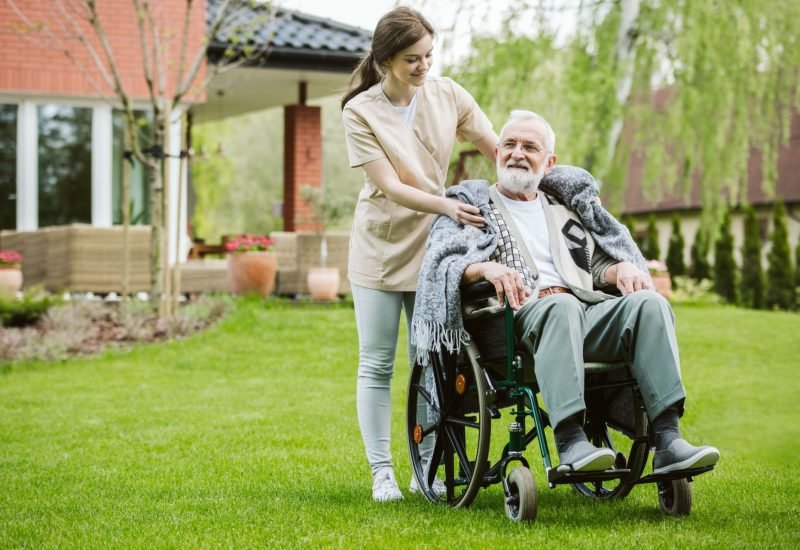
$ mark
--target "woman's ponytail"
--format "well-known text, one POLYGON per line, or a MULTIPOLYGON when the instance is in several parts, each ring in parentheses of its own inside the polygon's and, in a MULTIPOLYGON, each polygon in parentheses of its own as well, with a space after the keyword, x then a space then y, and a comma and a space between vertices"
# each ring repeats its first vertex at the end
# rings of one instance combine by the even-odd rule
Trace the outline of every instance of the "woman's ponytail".
POLYGON ((343 109, 348 101, 360 93, 368 89, 381 80, 382 76, 377 67, 372 51, 370 51, 360 62, 352 74, 348 86, 348 90, 342 100, 341 107, 343 109))

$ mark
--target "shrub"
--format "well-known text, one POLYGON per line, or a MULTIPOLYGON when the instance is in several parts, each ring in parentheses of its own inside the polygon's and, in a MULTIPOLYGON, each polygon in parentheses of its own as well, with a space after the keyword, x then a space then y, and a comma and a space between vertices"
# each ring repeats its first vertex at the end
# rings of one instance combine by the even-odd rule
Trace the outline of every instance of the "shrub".
POLYGON ((779 200, 775 204, 773 212, 773 230, 771 236, 771 249, 768 256, 768 280, 766 300, 766 307, 784 309, 793 309, 795 305, 795 283, 791 259, 791 254, 786 223, 786 213, 783 202, 779 200))
POLYGON ((641 249, 643 254, 646 259, 660 259, 660 249, 658 241, 659 236, 655 216, 653 215, 649 215, 646 236, 643 243, 641 243, 641 249))
POLYGON ((697 281, 690 277, 686 276, 679 276, 673 278, 675 288, 670 298, 670 302, 700 305, 718 304, 722 302, 721 297, 712 290, 713 282, 708 279, 697 281))
POLYGON ((686 266, 684 260, 684 249, 685 245, 683 236, 680 229, 680 219, 677 213, 672 216, 672 232, 670 238, 666 261, 667 268, 672 278, 672 289, 676 289, 675 277, 685 275, 686 273, 686 266))
POLYGON ((59 301, 57 298, 45 293, 39 289, 34 288, 25 291, 19 299, 11 295, 0 294, 0 324, 7 327, 19 327, 31 325, 37 322, 48 310, 48 309, 59 301))
POLYGON ((691 259, 691 265, 689 271, 689 275, 697 281, 711 278, 711 266, 708 260, 709 241, 707 233, 701 229, 697 231, 690 251, 691 259))
POLYGON ((738 303, 738 270, 734 256, 734 247, 733 236, 731 228, 731 222, 730 211, 725 213, 721 227, 719 237, 715 244, 715 254, 714 287, 715 291, 729 303, 734 304, 738 303))
POLYGON ((759 309, 764 307, 765 289, 765 277, 761 259, 761 240, 759 228, 754 209, 750 206, 746 212, 744 232, 744 242, 742 250, 741 287, 740 285, 742 303, 748 307, 759 309))

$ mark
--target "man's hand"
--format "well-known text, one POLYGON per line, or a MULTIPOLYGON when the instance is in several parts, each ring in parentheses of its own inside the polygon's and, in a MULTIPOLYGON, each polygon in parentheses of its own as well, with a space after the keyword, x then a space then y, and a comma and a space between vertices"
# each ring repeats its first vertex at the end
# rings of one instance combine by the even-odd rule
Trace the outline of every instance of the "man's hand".
POLYGON ((511 309, 517 312, 530 295, 530 291, 524 287, 521 275, 514 269, 495 262, 485 262, 469 265, 461 281, 466 282, 476 282, 481 279, 485 279, 494 285, 499 303, 504 305, 504 299, 507 295, 511 309))
POLYGON ((653 288, 649 276, 633 264, 629 262, 620 262, 608 268, 605 278, 608 283, 616 285, 623 295, 625 295, 642 290, 652 290, 653 288))

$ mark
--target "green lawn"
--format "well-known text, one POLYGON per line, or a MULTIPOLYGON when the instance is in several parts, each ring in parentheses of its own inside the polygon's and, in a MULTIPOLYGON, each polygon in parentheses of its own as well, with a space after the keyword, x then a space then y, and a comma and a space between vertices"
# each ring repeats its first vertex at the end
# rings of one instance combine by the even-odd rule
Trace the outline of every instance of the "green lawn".
MULTIPOLYGON (((586 500, 562 486, 552 491, 544 485, 537 446, 527 451, 539 486, 539 516, 533 525, 513 524, 504 516, 502 490, 498 485, 481 492, 469 510, 451 510, 409 495, 403 503, 377 505, 370 500, 370 478, 355 415, 356 333, 351 308, 302 308, 242 301, 228 319, 207 333, 183 341, 110 352, 97 357, 48 364, 36 363, 0 367, 0 547, 375 547, 484 547, 507 544, 517 547, 589 547, 800 546, 800 406, 800 315, 749 311, 724 307, 676 307, 685 383, 690 394, 683 431, 693 442, 717 444, 723 454, 718 468, 693 482, 693 515, 679 520, 659 513, 655 485, 640 486, 623 502, 599 503, 586 500)), ((410 477, 402 414, 407 373, 404 345, 400 347, 393 390, 394 406, 393 450, 401 488, 406 490, 410 477)), ((509 416, 493 424, 498 432, 505 430, 509 416)))

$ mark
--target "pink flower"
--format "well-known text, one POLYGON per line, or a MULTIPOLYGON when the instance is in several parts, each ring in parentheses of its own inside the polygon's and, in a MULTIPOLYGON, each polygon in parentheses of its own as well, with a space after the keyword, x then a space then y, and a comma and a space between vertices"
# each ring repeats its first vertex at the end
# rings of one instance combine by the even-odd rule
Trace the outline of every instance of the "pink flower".
POLYGON ((226 248, 229 253, 254 252, 261 251, 270 251, 275 242, 267 236, 262 235, 258 236, 249 234, 245 234, 230 239, 226 244, 226 248))
POLYGON ((664 261, 657 260, 646 260, 645 265, 651 274, 668 273, 668 269, 664 261))
POLYGON ((22 260, 22 256, 18 252, 11 250, 0 250, 0 266, 9 266, 16 267, 20 264, 22 260))

